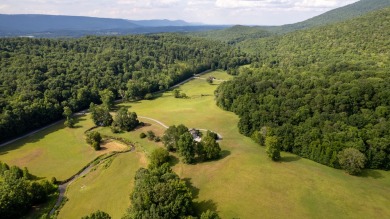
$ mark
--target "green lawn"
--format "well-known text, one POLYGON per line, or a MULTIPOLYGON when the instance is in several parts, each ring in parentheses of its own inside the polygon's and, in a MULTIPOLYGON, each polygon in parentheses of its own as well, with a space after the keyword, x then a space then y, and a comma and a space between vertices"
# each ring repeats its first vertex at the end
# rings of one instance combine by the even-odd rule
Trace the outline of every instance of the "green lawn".
POLYGON ((282 153, 283 162, 272 162, 266 157, 264 149, 238 133, 237 125, 238 119, 233 113, 224 111, 215 105, 213 93, 217 85, 210 85, 204 80, 196 79, 179 88, 191 98, 187 99, 175 99, 169 91, 161 97, 151 101, 147 100, 136 103, 131 103, 130 111, 135 111, 139 115, 155 118, 168 125, 184 123, 187 127, 207 128, 222 134, 223 139, 220 143, 223 150, 224 158, 218 161, 194 165, 177 164, 173 169, 183 178, 189 179, 194 187, 197 210, 213 209, 217 210, 222 218, 320 218, 390 218, 390 173, 385 171, 366 171, 366 177, 358 177, 350 176, 341 171, 286 153, 282 153))
MULTIPOLYGON (((168 125, 178 124, 182 123, 189 127, 210 129, 222 135, 224 139, 220 142, 223 152, 223 158, 217 161, 193 165, 176 164, 173 169, 183 178, 193 186, 197 212, 209 209, 216 210, 222 218, 390 218, 390 172, 374 170, 366 171, 363 177, 350 176, 341 171, 286 153, 282 153, 282 162, 272 162, 267 158, 263 148, 238 133, 237 125, 238 119, 233 113, 224 111, 216 106, 213 94, 219 82, 215 81, 213 85, 208 84, 205 80, 195 79, 180 87, 181 92, 187 93, 188 99, 175 99, 170 91, 155 99, 121 104, 140 115, 154 118, 168 125)), ((151 129, 159 135, 165 130, 151 121, 151 125, 129 133, 117 134, 136 143, 138 153, 130 153, 118 155, 107 169, 100 168, 70 185, 67 195, 69 199, 60 213, 60 218, 77 218, 99 209, 112 214, 113 218, 120 218, 129 204, 129 196, 132 186, 134 173, 141 166, 147 166, 146 156, 154 149, 162 146, 146 139, 140 139, 138 135, 151 129)), ((76 172, 86 163, 93 159, 96 155, 84 142, 82 131, 92 125, 89 119, 77 123, 82 127, 72 130, 58 126, 38 135, 1 150, 0 160, 15 164, 28 157, 26 164, 33 174, 47 176, 67 176, 76 172), (33 152, 39 155, 34 156, 33 152)), ((201 77, 212 75, 218 79, 227 79, 231 77, 222 72, 213 72, 201 77)), ((101 133, 110 134, 109 128, 100 128, 101 133)))
POLYGON ((67 128, 61 123, 39 132, 33 135, 15 142, 7 146, 0 149, 0 160, 11 165, 16 165, 20 167, 28 167, 29 171, 33 174, 40 177, 45 177, 49 179, 54 176, 59 180, 63 180, 68 178, 79 171, 83 167, 98 156, 116 149, 108 148, 108 150, 96 151, 85 142, 85 131, 94 125, 88 114, 81 116, 77 116, 75 128, 67 128))
POLYGON ((98 165, 96 169, 85 176, 75 181, 68 187, 66 195, 68 200, 59 213, 58 218, 80 218, 98 210, 104 211, 110 214, 112 218, 120 218, 125 214, 126 210, 130 205, 130 200, 129 196, 132 191, 135 173, 141 166, 146 166, 146 160, 143 153, 137 152, 131 152, 127 153, 116 155, 113 159, 99 165, 98 165))
POLYGON ((69 177, 78 171, 85 165, 99 155, 102 152, 95 152, 91 147, 87 145, 84 139, 84 131, 94 125, 87 115, 77 117, 76 129, 65 128, 63 124, 58 124, 36 134, 13 143, 0 149, 0 160, 9 164, 16 165, 20 167, 28 167, 30 172, 35 175, 42 177, 46 177, 50 178, 54 176, 59 180, 63 180, 69 177))

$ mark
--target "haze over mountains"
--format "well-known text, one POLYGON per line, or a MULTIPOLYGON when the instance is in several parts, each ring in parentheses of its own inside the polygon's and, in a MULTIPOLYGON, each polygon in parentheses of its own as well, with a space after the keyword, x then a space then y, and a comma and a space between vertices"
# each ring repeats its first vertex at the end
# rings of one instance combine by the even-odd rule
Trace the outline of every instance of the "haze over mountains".
POLYGON ((27 35, 43 37, 68 36, 80 36, 88 34, 93 35, 115 35, 137 33, 174 32, 193 31, 199 30, 218 29, 222 28, 222 26, 208 26, 190 23, 180 20, 168 20, 164 19, 160 20, 131 20, 121 19, 101 18, 78 16, 48 15, 10 15, 0 14, 0 36, 16 36, 27 35))
POLYGON ((50 15, 10 15, 0 14, 0 36, 24 36, 47 37, 79 37, 85 35, 113 35, 136 34, 167 32, 183 32, 212 31, 210 32, 201 33, 197 36, 209 37, 214 39, 221 40, 231 43, 239 42, 248 38, 260 38, 268 36, 272 33, 280 34, 313 27, 320 26, 345 20, 360 16, 368 12, 383 8, 390 5, 390 0, 362 0, 355 3, 339 8, 330 11, 323 14, 298 23, 279 26, 267 26, 242 28, 241 27, 230 29, 226 31, 220 30, 230 27, 229 25, 208 25, 191 23, 181 20, 134 20, 103 18, 76 16, 50 15), (269 33, 264 32, 269 31, 269 33))

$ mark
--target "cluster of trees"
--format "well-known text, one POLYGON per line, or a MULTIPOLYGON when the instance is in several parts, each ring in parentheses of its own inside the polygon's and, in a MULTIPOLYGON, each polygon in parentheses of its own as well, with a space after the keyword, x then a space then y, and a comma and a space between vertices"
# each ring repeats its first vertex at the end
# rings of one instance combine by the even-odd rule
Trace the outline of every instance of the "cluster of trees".
POLYGON ((99 132, 93 131, 91 131, 86 133, 86 142, 92 146, 95 150, 100 150, 101 148, 100 143, 101 145, 102 139, 101 134, 99 132))
POLYGON ((136 173, 134 190, 130 197, 132 205, 129 211, 127 218, 137 219, 148 218, 180 218, 192 214, 192 194, 190 190, 182 180, 173 172, 167 163, 166 163, 158 167, 150 169, 141 168, 136 173))
POLYGON ((127 131, 131 131, 135 129, 136 127, 140 125, 137 114, 134 112, 129 112, 127 108, 123 107, 117 111, 114 121, 111 125, 114 129, 118 130, 127 131))
POLYGON ((180 89, 175 89, 174 91, 173 89, 173 94, 175 98, 188 98, 188 96, 184 93, 179 90, 180 89))
MULTIPOLYGON (((133 130, 141 124, 138 119, 136 112, 129 112, 127 108, 123 107, 118 110, 116 114, 114 120, 109 110, 113 105, 107 105, 104 100, 102 105, 96 105, 93 103, 90 104, 91 117, 96 126, 103 126, 105 127, 110 126, 113 133, 118 133, 122 131, 129 131, 133 130)), ((102 138, 99 132, 94 131, 90 131, 86 133, 86 139, 87 143, 91 145, 96 151, 101 149, 100 145, 102 138)))
POLYGON ((103 211, 97 210, 99 211, 94 212, 87 216, 82 217, 81 219, 111 219, 111 216, 107 213, 103 211))
POLYGON ((13 166, 9 167, 6 163, 0 162, 0 212, 1 218, 19 218, 27 213, 31 208, 33 206, 43 203, 47 200, 49 196, 57 192, 57 186, 51 183, 46 180, 33 180, 37 177, 35 177, 29 173, 27 168, 21 169, 19 167, 13 166))
MULTIPOLYGON (((195 219, 193 210, 192 193, 190 189, 184 181, 180 179, 176 173, 174 173, 169 165, 169 155, 168 151, 162 148, 152 151, 150 158, 150 163, 148 169, 141 168, 136 172, 134 189, 130 197, 132 205, 128 210, 127 214, 124 218, 134 219, 153 218, 162 218, 166 219, 177 218, 182 218, 195 219)), ((219 219, 218 213, 208 210, 200 215, 200 219, 219 219)))
POLYGON ((184 163, 194 163, 196 159, 201 160, 211 160, 216 159, 220 157, 221 149, 217 141, 218 137, 216 134, 209 131, 207 133, 200 142, 195 142, 193 135, 189 131, 187 127, 181 124, 177 126, 174 125, 169 127, 165 132, 162 138, 162 142, 163 142, 168 151, 176 151, 181 156, 184 163))
POLYGON ((209 69, 227 69, 249 63, 249 59, 244 53, 221 43, 175 34, 159 34, 157 35, 141 35, 118 37, 96 37, 92 36, 75 39, 46 39, 4 38, 0 39, 0 142, 60 119, 63 115, 64 108, 68 107, 74 112, 87 108, 91 102, 101 103, 99 96, 103 95, 109 99, 123 98, 128 99, 139 99, 158 90, 164 90, 172 85, 190 77, 194 74, 209 69), (98 92, 109 88, 112 93, 108 92, 103 94, 98 92))
POLYGON ((221 108, 235 112, 240 118, 238 125, 240 132, 255 139, 260 144, 265 145, 264 130, 269 130, 268 135, 276 138, 269 142, 282 150, 294 153, 326 165, 338 168, 343 164, 338 154, 346 148, 355 148, 365 156, 365 168, 390 169, 390 80, 388 76, 390 69, 390 38, 390 24, 388 20, 390 9, 385 9, 364 17, 342 23, 300 32, 296 32, 272 39, 257 41, 257 47, 251 46, 259 56, 250 68, 241 69, 240 76, 219 86, 216 92, 217 103, 221 108))
POLYGON ((137 113, 133 112, 129 112, 127 108, 123 107, 119 109, 116 113, 115 118, 112 117, 108 108, 103 104, 98 106, 93 103, 90 104, 90 109, 91 117, 95 125, 104 127, 111 126, 112 131, 115 133, 122 131, 131 131, 133 130, 141 124, 138 119, 137 113))

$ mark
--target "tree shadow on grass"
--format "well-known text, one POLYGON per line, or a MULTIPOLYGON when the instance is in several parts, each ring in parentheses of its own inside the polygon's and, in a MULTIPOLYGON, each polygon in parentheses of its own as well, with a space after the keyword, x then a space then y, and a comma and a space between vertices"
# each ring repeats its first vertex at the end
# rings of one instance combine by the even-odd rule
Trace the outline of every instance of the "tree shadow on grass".
POLYGON ((181 179, 185 182, 186 185, 190 190, 192 194, 192 198, 194 199, 198 198, 199 193, 199 189, 197 187, 193 186, 192 181, 191 183, 191 178, 183 178, 185 179, 181 179))
POLYGON ((75 122, 75 125, 73 127, 74 129, 81 128, 83 127, 79 124, 82 120, 83 121, 87 120, 85 115, 81 115, 83 116, 77 116, 73 117, 75 122))
MULTIPOLYGON (((205 211, 209 210, 217 212, 217 204, 212 200, 204 200, 200 201, 195 201, 194 200, 193 205, 195 212, 199 215, 201 215, 202 212, 207 212, 205 211)), ((197 199, 199 196, 199 188, 198 188, 194 186, 193 185, 190 178, 183 178, 185 179, 181 179, 187 184, 185 185, 189 188, 192 193, 192 197, 193 199, 197 199)))
POLYGON ((202 212, 206 212, 208 210, 212 211, 217 212, 217 202, 216 204, 213 200, 209 199, 209 200, 198 201, 194 201, 193 204, 193 205, 195 212, 199 215, 201 215, 202 212))
POLYGON ((220 154, 222 155, 220 156, 219 160, 222 159, 223 159, 229 156, 230 154, 231 156, 231 152, 227 150, 222 150, 220 154))
MULTIPOLYGON (((129 105, 120 105, 116 104, 111 108, 111 110, 109 111, 116 112, 120 109, 123 108, 124 108, 128 110, 132 107, 129 105)), ((122 104, 124 102, 120 103, 122 104)))
POLYGON ((27 143, 36 143, 40 141, 46 137, 46 135, 48 135, 54 132, 56 132, 67 128, 63 125, 65 120, 59 120, 61 121, 54 122, 51 126, 37 132, 38 133, 24 135, 24 137, 8 144, 1 147, 0 148, 0 155, 2 155, 6 154, 11 151, 16 150, 22 147, 27 143))
POLYGON ((288 155, 290 156, 285 156, 281 157, 280 162, 292 162, 297 161, 301 159, 301 157, 294 155, 288 155))
POLYGON ((383 176, 379 171, 370 169, 365 169, 367 170, 363 170, 360 175, 361 177, 370 178, 378 179, 383 178, 383 176))
POLYGON ((180 161, 178 157, 171 155, 169 157, 169 163, 172 167, 173 166, 177 165, 180 161))

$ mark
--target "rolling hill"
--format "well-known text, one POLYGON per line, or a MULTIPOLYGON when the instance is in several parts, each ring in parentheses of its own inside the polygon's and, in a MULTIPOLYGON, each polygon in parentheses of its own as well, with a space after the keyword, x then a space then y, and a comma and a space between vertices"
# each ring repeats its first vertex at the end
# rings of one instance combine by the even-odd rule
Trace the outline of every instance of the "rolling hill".
POLYGON ((358 17, 367 13, 373 11, 384 8, 390 6, 390 0, 361 0, 357 2, 343 7, 332 10, 320 15, 304 21, 293 24, 284 25, 277 27, 273 27, 269 29, 275 32, 284 33, 303 29, 307 29, 312 27, 321 26, 328 24, 335 23, 353 18, 358 17))
POLYGON ((283 34, 294 31, 307 29, 311 28, 339 22, 358 17, 370 12, 390 6, 390 0, 362 0, 355 3, 329 11, 325 13, 307 20, 297 23, 279 26, 258 26, 254 27, 242 26, 235 26, 227 29, 193 33, 190 34, 197 36, 225 42, 232 44, 242 42, 246 40, 257 39, 272 36, 276 34, 283 34))
POLYGON ((340 151, 352 147, 365 154, 367 159, 366 167, 373 168, 390 169, 390 130, 389 98, 390 82, 388 75, 390 68, 390 22, 390 7, 385 9, 372 12, 360 17, 342 22, 290 33, 276 37, 254 40, 249 40, 239 44, 240 48, 256 55, 257 61, 253 62, 251 68, 243 72, 233 80, 220 86, 216 95, 219 107, 235 112, 241 117, 238 125, 240 132, 255 139, 259 143, 264 143, 260 134, 264 127, 271 127, 272 132, 277 138, 281 149, 332 167, 339 167, 337 155, 340 151))
POLYGON ((208 38, 213 40, 217 40, 225 42, 229 44, 235 44, 242 41, 250 39, 257 39, 271 36, 273 34, 259 27, 252 27, 237 25, 230 28, 225 29, 221 30, 214 30, 210 31, 200 32, 191 33, 191 35, 195 36, 208 38))
POLYGON ((225 26, 209 26, 189 23, 181 20, 177 20, 173 21, 169 20, 132 20, 120 19, 102 18, 78 16, 46 15, 26 14, 28 15, 10 15, 0 14, 0 36, 25 36, 48 37, 77 37, 87 35, 112 35, 135 34, 166 32, 185 32, 205 30, 211 30, 225 28, 225 26))

